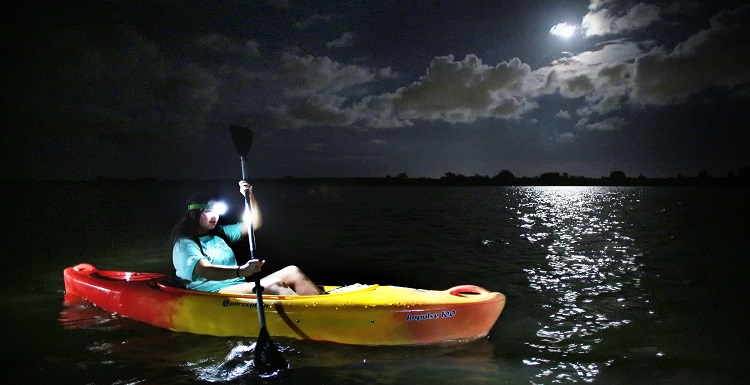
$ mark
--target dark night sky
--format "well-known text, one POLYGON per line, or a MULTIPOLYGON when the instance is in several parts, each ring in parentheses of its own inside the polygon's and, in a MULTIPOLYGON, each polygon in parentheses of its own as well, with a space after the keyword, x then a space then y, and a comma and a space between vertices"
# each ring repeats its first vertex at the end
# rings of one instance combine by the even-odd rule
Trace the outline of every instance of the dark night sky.
POLYGON ((693 176, 704 170, 718 177, 750 164, 750 8, 744 1, 506 1, 302 0, 184 1, 28 1, 4 11, 2 32, 2 178, 89 179, 99 176, 118 178, 237 178, 240 164, 229 137, 229 123, 251 126, 257 136, 249 158, 253 177, 380 176, 440 177, 446 173, 493 176, 505 168, 518 176, 534 176, 551 171, 591 177, 607 176, 613 170, 650 177, 693 176))

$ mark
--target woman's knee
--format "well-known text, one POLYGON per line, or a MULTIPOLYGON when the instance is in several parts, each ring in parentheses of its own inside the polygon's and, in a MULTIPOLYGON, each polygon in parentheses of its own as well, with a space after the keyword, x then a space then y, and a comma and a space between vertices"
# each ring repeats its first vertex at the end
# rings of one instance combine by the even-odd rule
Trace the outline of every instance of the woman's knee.
POLYGON ((267 294, 284 295, 294 295, 298 294, 283 281, 275 281, 264 285, 264 290, 267 294))
POLYGON ((283 277, 278 274, 275 273, 268 276, 261 278, 260 283, 263 286, 267 288, 273 286, 287 286, 285 285, 283 277))
POLYGON ((282 269, 283 270, 288 272, 297 273, 301 273, 302 271, 295 265, 289 265, 282 269))
POLYGON ((304 277, 304 274, 301 269, 300 269, 295 265, 289 265, 279 271, 282 275, 284 277, 288 279, 297 279, 301 277, 304 277))

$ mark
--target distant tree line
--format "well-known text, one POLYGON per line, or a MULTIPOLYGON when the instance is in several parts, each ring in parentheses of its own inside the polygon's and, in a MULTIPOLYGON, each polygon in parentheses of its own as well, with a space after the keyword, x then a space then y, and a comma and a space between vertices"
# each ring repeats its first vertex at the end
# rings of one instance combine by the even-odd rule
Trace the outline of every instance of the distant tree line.
MULTIPOLYGON (((535 177, 516 177, 511 171, 503 170, 494 176, 478 175, 468 176, 447 172, 440 178, 410 177, 404 172, 394 176, 388 175, 384 177, 324 177, 298 178, 290 176, 279 178, 253 178, 254 183, 262 183, 278 185, 317 185, 324 183, 331 185, 357 185, 382 186, 395 185, 418 186, 709 186, 713 185, 726 186, 750 186, 750 166, 739 168, 736 174, 732 172, 723 177, 713 177, 706 171, 702 171, 696 176, 692 177, 679 174, 675 177, 659 178, 648 178, 642 175, 635 177, 629 177, 622 171, 612 171, 608 177, 593 178, 581 176, 572 176, 567 173, 547 172, 535 177)), ((221 180, 192 179, 188 180, 160 180, 156 178, 121 179, 99 176, 90 181, 55 181, 59 182, 110 184, 108 183, 149 184, 168 182, 177 183, 210 183, 221 182, 221 180)), ((7 183, 15 180, 2 180, 7 183)))
POLYGON ((679 175, 669 178, 648 178, 642 175, 635 177, 629 177, 622 171, 612 171, 608 177, 594 178, 579 176, 572 176, 567 173, 546 172, 536 177, 516 177, 511 171, 503 170, 494 176, 480 175, 467 176, 450 172, 439 178, 431 178, 423 177, 411 178, 405 173, 401 173, 395 176, 388 175, 384 177, 356 178, 295 178, 287 175, 275 182, 282 184, 316 184, 321 183, 355 185, 402 185, 425 186, 700 186, 705 185, 750 186, 750 167, 741 167, 736 175, 730 171, 726 177, 711 177, 707 171, 701 171, 698 176, 694 177, 679 175))

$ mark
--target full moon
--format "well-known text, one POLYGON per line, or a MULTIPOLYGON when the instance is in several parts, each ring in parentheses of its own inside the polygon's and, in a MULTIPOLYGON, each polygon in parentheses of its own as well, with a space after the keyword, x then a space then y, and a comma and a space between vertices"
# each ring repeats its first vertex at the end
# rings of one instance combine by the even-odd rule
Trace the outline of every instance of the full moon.
POLYGON ((570 25, 566 23, 559 23, 551 28, 549 32, 550 34, 567 39, 573 37, 576 31, 577 27, 573 25, 570 25))

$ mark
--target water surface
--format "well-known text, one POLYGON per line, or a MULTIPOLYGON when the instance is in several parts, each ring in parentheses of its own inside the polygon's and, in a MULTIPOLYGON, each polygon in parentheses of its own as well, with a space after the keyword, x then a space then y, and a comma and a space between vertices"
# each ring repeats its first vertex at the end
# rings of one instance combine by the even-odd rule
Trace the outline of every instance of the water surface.
POLYGON ((267 260, 266 270, 274 270, 293 262, 321 284, 377 283, 439 290, 466 283, 505 293, 509 302, 487 338, 465 344, 423 347, 361 347, 309 341, 274 340, 282 345, 292 367, 272 378, 256 379, 251 364, 253 339, 212 337, 169 332, 101 311, 85 302, 65 301, 62 269, 84 261, 109 270, 164 271, 170 263, 169 231, 182 212, 183 200, 197 188, 210 188, 224 194, 236 208, 243 203, 234 183, 218 186, 158 183, 141 185, 25 184, 10 190, 19 211, 13 213, 2 250, 6 263, 2 271, 2 305, 6 362, 25 383, 118 384, 273 383, 306 384, 457 384, 562 384, 571 383, 730 384, 745 379, 749 337, 740 306, 747 300, 745 277, 748 270, 745 223, 750 212, 747 188, 668 187, 419 187, 256 186, 255 191, 264 211, 264 227, 257 232, 258 256, 267 260))

